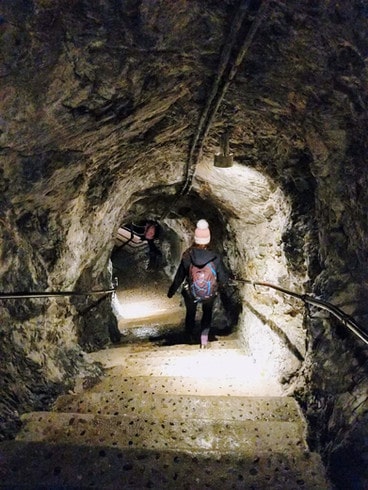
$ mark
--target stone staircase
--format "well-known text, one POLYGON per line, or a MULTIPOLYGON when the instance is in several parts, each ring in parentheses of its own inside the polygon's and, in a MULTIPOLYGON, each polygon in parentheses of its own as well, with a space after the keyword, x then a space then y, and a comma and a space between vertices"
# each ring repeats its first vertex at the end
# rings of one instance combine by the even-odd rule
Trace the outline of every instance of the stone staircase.
POLYGON ((106 367, 106 376, 92 387, 59 397, 51 411, 26 413, 22 418, 23 425, 15 441, 0 443, 0 488, 5 489, 188 489, 192 490, 213 489, 312 489, 321 490, 329 488, 319 456, 309 451, 306 441, 306 423, 294 398, 281 396, 280 388, 263 366, 258 366, 244 354, 234 339, 211 343, 211 348, 206 350, 190 345, 160 346, 147 343, 124 345, 96 353, 91 356, 106 367))

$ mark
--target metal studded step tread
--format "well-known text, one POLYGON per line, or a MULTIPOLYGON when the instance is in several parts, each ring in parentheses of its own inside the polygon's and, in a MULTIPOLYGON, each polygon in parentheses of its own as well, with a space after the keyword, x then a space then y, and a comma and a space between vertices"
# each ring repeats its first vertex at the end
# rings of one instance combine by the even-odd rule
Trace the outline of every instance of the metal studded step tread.
POLYGON ((206 354, 219 359, 227 359, 229 355, 246 358, 245 352, 239 348, 238 341, 218 341, 214 342, 210 342, 208 350, 200 352, 200 348, 199 344, 193 345, 180 345, 164 346, 141 344, 128 344, 88 354, 91 359, 96 362, 100 362, 105 367, 110 367, 122 365, 129 361, 133 363, 139 362, 143 359, 148 360, 163 358, 167 359, 174 358, 180 358, 184 357, 193 358, 198 357, 199 353, 203 358, 206 354))
POLYGON ((250 457, 226 455, 222 456, 200 455, 193 456, 188 454, 170 451, 154 451, 131 449, 126 450, 110 447, 94 447, 57 444, 45 444, 14 441, 0 442, 0 449, 2 456, 2 477, 0 481, 0 490, 46 490, 54 489, 71 490, 91 488, 101 490, 135 489, 140 490, 147 488, 159 490, 167 489, 188 490, 199 489, 222 490, 233 489, 237 490, 252 489, 295 490, 331 490, 324 476, 324 470, 317 455, 305 453, 292 455, 274 452, 267 454, 254 454, 250 457))
POLYGON ((281 396, 282 392, 277 382, 272 386, 269 380, 264 384, 262 375, 253 376, 252 373, 242 379, 238 377, 229 377, 223 378, 202 376, 197 378, 193 377, 179 376, 128 376, 124 370, 118 371, 115 370, 115 375, 109 375, 104 378, 97 384, 90 388, 89 392, 107 392, 113 394, 124 394, 126 395, 136 393, 140 395, 169 394, 181 395, 188 394, 207 396, 254 396, 258 397, 267 396, 281 396))
POLYGON ((166 450, 174 447, 176 451, 184 451, 192 453, 213 453, 217 454, 236 453, 250 456, 258 452, 285 452, 293 453, 307 451, 305 440, 304 428, 301 423, 280 421, 228 421, 193 418, 188 420, 164 417, 160 418, 146 414, 143 418, 132 415, 113 416, 72 413, 41 412, 32 412, 22 416, 23 427, 17 436, 17 440, 65 444, 126 448, 133 447, 154 450, 166 450))
POLYGON ((126 376, 139 374, 149 376, 182 376, 193 377, 220 378, 231 377, 241 379, 249 374, 260 377, 264 368, 256 363, 250 358, 234 350, 230 356, 228 351, 211 351, 207 350, 198 356, 198 351, 192 355, 178 356, 174 355, 170 356, 165 355, 157 356, 128 356, 121 360, 120 365, 110 368, 107 373, 111 376, 125 374, 126 376))
POLYGON ((97 392, 87 393, 80 394, 59 396, 53 407, 54 411, 63 412, 88 413, 106 415, 134 414, 136 416, 141 416, 148 413, 153 417, 166 418, 175 417, 179 419, 206 418, 229 420, 252 420, 300 422, 303 418, 298 405, 292 397, 242 397, 177 395, 173 394, 165 395, 150 395, 133 393, 129 394, 101 393, 97 392))
POLYGON ((105 376, 98 380, 80 378, 75 387, 75 393, 58 397, 52 412, 33 412, 21 416, 22 426, 16 441, 0 442, 0 489, 78 490, 90 488, 101 490, 142 489, 146 488, 183 490, 222 489, 330 490, 319 455, 310 452, 306 442, 306 422, 295 400, 284 396, 283 389, 266 366, 256 364, 231 342, 213 342, 210 350, 200 351, 197 346, 181 345, 166 347, 141 343, 121 346, 91 354, 91 360, 100 362, 105 369, 105 376))

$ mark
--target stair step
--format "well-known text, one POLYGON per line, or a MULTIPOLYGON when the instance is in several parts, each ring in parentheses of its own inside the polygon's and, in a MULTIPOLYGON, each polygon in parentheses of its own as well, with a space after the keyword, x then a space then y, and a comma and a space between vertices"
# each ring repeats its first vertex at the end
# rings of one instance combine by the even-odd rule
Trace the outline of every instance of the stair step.
POLYGON ((253 396, 257 397, 268 396, 282 396, 282 390, 277 382, 273 383, 266 377, 258 376, 256 377, 250 376, 246 379, 228 377, 223 379, 215 377, 201 377, 197 378, 193 377, 177 376, 173 377, 169 376, 128 376, 124 369, 114 371, 115 375, 110 375, 102 379, 100 383, 91 388, 89 392, 106 392, 118 394, 123 394, 136 393, 140 395, 147 394, 175 394, 180 395, 189 394, 207 396, 253 396))
POLYGON ((294 422, 239 420, 226 421, 194 418, 188 420, 172 418, 157 418, 146 414, 144 418, 127 415, 114 416, 71 413, 41 412, 32 412, 22 416, 23 427, 17 436, 17 440, 95 446, 124 448, 135 447, 153 450, 174 448, 178 451, 185 451, 193 453, 212 452, 220 454, 236 452, 247 456, 269 451, 288 452, 307 451, 302 424, 294 422))
POLYGON ((91 354, 90 360, 100 362, 106 369, 105 376, 93 386, 80 392, 88 380, 80 380, 75 393, 58 397, 52 412, 32 412, 21 416, 22 426, 16 440, 0 443, 0 489, 54 489, 73 490, 91 488, 111 490, 130 489, 141 490, 145 488, 186 490, 217 489, 330 490, 319 455, 310 452, 306 442, 306 422, 294 398, 283 396, 282 388, 266 364, 261 365, 245 355, 234 340, 212 342, 210 349, 203 351, 192 345, 159 346, 145 343, 125 345, 91 354))
POLYGON ((192 455, 174 451, 155 451, 131 449, 123 450, 112 447, 93 447, 73 445, 31 443, 16 441, 8 441, 0 444, 0 449, 2 456, 2 476, 0 489, 61 489, 65 490, 90 488, 109 490, 128 489, 141 490, 146 488, 187 490, 200 489, 230 489, 241 490, 248 489, 299 490, 330 490, 325 478, 323 467, 317 455, 308 453, 298 454, 282 453, 275 451, 244 456, 229 455, 215 456, 208 454, 192 455))
POLYGON ((191 357, 198 356, 198 354, 212 353, 212 356, 219 356, 223 358, 231 354, 246 356, 244 350, 242 349, 238 340, 219 340, 209 343, 210 347, 207 352, 199 350, 199 343, 194 345, 179 344, 175 345, 165 346, 144 342, 136 344, 124 344, 117 347, 113 347, 88 354, 89 357, 95 361, 101 363, 106 367, 118 366, 125 362, 127 358, 133 361, 145 360, 148 358, 163 357, 167 358, 174 357, 191 357))
POLYGON ((283 394, 282 386, 269 370, 269 366, 261 364, 245 354, 243 350, 236 348, 237 340, 230 341, 225 343, 226 347, 221 346, 224 342, 212 342, 217 347, 206 350, 200 350, 198 346, 173 346, 167 347, 149 346, 136 350, 129 346, 124 346, 114 349, 108 349, 92 355, 92 359, 101 363, 107 370, 110 386, 102 383, 100 391, 116 391, 114 384, 114 378, 119 383, 122 378, 136 377, 138 372, 141 377, 148 376, 147 384, 151 384, 151 378, 162 377, 166 383, 178 386, 176 379, 171 384, 170 377, 180 378, 186 385, 186 393, 190 393, 187 388, 192 384, 194 393, 213 395, 266 396, 279 396, 283 394), (188 383, 189 378, 193 380, 188 383))
MULTIPOLYGON (((165 339, 159 341, 143 340, 138 343, 122 343, 118 345, 111 345, 104 349, 88 354, 94 356, 102 355, 107 352, 113 353, 114 352, 128 352, 132 353, 151 352, 160 352, 181 351, 183 352, 192 350, 196 350, 198 346, 196 344, 192 345, 185 343, 177 343, 169 345, 164 343, 165 339)), ((217 340, 211 341, 211 348, 218 349, 236 349, 240 351, 244 351, 244 347, 241 340, 233 334, 222 337, 217 335, 217 340)), ((184 332, 182 332, 183 336, 184 332)))
POLYGON ((214 378, 218 380, 229 378, 242 380, 243 383, 250 382, 259 382, 263 379, 268 378, 269 374, 265 371, 264 367, 253 362, 253 360, 244 356, 234 355, 229 363, 225 364, 226 357, 210 355, 205 350, 202 356, 176 356, 168 357, 164 356, 146 357, 143 363, 140 358, 129 357, 121 361, 121 365, 110 368, 108 375, 113 376, 125 374, 125 376, 136 376, 137 372, 141 376, 169 376, 214 378))
POLYGON ((207 397, 188 395, 160 395, 132 394, 88 393, 60 396, 53 407, 53 411, 62 412, 89 413, 95 414, 110 415, 133 414, 137 416, 148 414, 153 417, 168 418, 175 416, 179 419, 206 418, 229 420, 254 420, 298 422, 303 419, 298 405, 294 399, 290 397, 237 397, 215 396, 207 397))
POLYGON ((199 376, 220 378, 229 377, 246 377, 248 373, 260 376, 262 368, 255 363, 252 359, 242 354, 235 350, 229 353, 228 349, 214 351, 197 349, 198 351, 182 356, 176 354, 171 356, 163 355, 146 355, 142 361, 142 355, 131 355, 124 358, 118 366, 112 367, 109 371, 109 375, 119 374, 123 371, 128 375, 136 375, 138 367, 140 375, 171 376, 182 376, 197 377, 199 376))

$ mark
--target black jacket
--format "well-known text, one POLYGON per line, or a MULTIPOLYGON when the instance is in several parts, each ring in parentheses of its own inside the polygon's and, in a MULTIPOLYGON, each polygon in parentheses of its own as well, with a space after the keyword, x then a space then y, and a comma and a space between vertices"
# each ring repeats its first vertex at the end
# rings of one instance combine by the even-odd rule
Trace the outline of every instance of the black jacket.
POLYGON ((212 261, 215 267, 218 282, 220 287, 224 285, 229 280, 228 274, 224 266, 221 256, 213 250, 197 248, 194 246, 188 249, 184 252, 179 266, 167 295, 170 299, 188 276, 190 263, 192 263, 197 266, 203 266, 212 261))

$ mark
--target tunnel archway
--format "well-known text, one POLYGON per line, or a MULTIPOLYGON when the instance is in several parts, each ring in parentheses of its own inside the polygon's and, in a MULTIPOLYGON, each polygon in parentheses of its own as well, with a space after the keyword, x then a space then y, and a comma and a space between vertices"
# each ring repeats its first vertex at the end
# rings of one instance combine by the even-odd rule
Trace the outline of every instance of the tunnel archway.
MULTIPOLYGON (((285 254, 283 236, 290 225, 291 201, 271 178, 252 168, 236 163, 233 167, 225 169, 215 168, 211 160, 204 158, 198 166, 191 191, 178 199, 168 194, 157 196, 157 189, 148 189, 134 196, 135 200, 124 215, 125 219, 130 218, 136 223, 148 216, 154 216, 164 229, 160 242, 164 258, 163 269, 168 278, 172 278, 180 259, 181 254, 191 243, 195 222, 203 216, 210 222, 214 247, 221 252, 233 278, 267 281, 302 293, 307 279, 306 267, 296 271, 289 268, 285 254)), ((254 289, 238 280, 236 284, 237 300, 240 301, 242 313, 237 322, 237 331, 248 353, 281 381, 295 378, 304 358, 306 343, 306 333, 303 321, 304 310, 301 303, 271 291, 254 289)), ((143 278, 142 289, 146 286, 143 278)))

